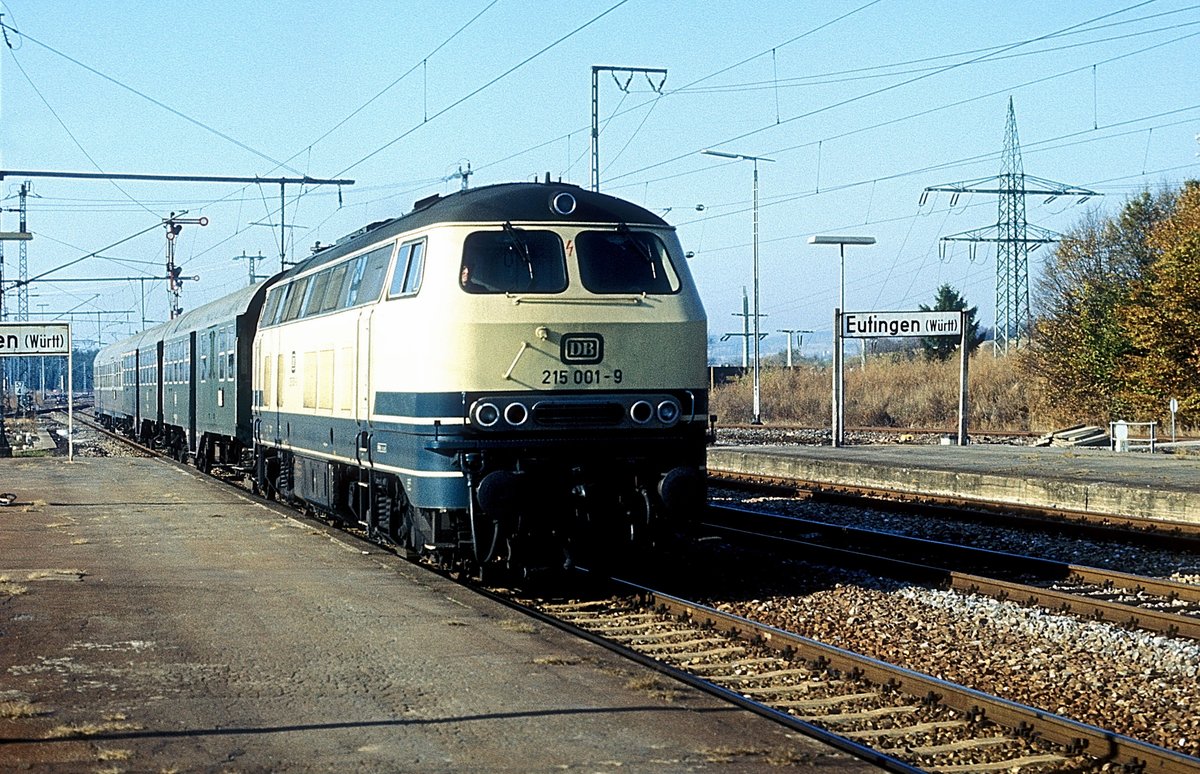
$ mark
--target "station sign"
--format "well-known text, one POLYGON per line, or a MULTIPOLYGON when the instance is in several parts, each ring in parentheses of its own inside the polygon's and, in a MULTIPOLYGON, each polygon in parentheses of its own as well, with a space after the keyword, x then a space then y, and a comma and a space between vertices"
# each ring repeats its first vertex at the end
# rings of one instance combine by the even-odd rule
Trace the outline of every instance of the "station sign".
POLYGON ((70 323, 37 323, 24 323, 0 323, 0 357, 11 356, 22 356, 69 355, 71 351, 70 323))
POLYGON ((879 312, 848 312, 840 314, 842 338, 924 337, 935 336, 962 336, 964 314, 960 311, 924 311, 902 312, 883 311, 879 312))

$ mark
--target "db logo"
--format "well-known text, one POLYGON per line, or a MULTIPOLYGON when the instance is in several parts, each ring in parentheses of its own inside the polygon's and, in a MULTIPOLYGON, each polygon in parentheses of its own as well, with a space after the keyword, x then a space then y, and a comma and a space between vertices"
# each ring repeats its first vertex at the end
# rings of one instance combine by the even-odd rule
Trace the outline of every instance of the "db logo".
POLYGON ((577 364, 581 365, 598 364, 603 360, 603 338, 600 334, 590 333, 570 333, 561 335, 560 358, 564 364, 577 364))

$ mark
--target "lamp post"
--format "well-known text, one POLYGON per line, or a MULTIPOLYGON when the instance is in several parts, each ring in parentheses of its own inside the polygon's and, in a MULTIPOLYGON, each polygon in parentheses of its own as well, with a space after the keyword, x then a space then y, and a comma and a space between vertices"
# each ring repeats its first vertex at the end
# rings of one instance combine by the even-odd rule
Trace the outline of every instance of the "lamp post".
POLYGON ((770 158, 712 150, 702 150, 701 154, 730 159, 751 161, 753 165, 753 202, 752 206, 753 232, 752 263, 753 285, 753 367, 752 371, 753 391, 752 424, 761 425, 760 396, 761 392, 760 371, 760 336, 758 235, 759 229, 758 204, 758 161, 773 162, 770 158))
POLYGON ((813 235, 808 240, 809 244, 820 245, 839 244, 840 260, 839 303, 834 316, 834 353, 832 395, 832 446, 839 447, 844 445, 844 345, 841 334, 841 318, 845 311, 844 291, 845 287, 844 253, 846 245, 869 245, 875 243, 875 238, 870 236, 813 235))

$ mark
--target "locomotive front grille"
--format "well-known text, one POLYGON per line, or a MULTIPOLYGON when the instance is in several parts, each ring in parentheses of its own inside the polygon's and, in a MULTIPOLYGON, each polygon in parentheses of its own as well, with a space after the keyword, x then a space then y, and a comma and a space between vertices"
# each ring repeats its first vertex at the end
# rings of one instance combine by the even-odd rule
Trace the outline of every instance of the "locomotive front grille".
POLYGON ((558 402, 544 401, 536 404, 532 411, 534 422, 540 425, 560 427, 567 426, 618 426, 625 420, 626 409, 619 403, 608 401, 604 402, 586 401, 558 402))

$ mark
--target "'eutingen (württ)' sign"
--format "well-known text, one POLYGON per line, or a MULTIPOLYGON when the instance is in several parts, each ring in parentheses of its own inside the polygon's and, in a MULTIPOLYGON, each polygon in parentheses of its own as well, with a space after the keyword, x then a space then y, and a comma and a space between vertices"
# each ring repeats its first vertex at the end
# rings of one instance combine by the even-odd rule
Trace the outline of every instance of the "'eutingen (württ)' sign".
POLYGON ((962 313, 957 311, 909 312, 849 312, 841 314, 842 326, 841 337, 848 338, 905 337, 948 336, 962 337, 962 313))
POLYGON ((66 355, 70 354, 70 327, 68 323, 26 324, 0 323, 0 357, 13 356, 66 355))

